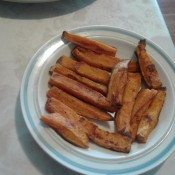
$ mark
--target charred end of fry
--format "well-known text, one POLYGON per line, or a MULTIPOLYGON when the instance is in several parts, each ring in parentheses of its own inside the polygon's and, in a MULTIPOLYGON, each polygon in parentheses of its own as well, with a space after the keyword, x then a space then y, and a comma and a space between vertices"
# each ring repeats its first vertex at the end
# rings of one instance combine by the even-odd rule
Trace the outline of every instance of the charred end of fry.
POLYGON ((63 31, 62 36, 63 39, 66 39, 67 38, 68 32, 67 31, 63 31))
POLYGON ((63 60, 65 56, 63 55, 58 58, 60 59, 57 59, 56 64, 60 63, 61 61, 62 63, 62 59, 63 60))
POLYGON ((146 39, 140 39, 139 44, 142 45, 146 46, 146 39))
POLYGON ((131 138, 131 132, 127 131, 126 128, 127 127, 124 127, 119 131, 121 135, 126 136, 129 138, 131 138))
POLYGON ((146 138, 140 134, 139 133, 136 137, 136 139, 138 143, 146 143, 147 142, 147 138, 146 138))
POLYGON ((55 69, 56 65, 52 66, 51 66, 49 70, 49 74, 52 75, 52 74, 55 69))

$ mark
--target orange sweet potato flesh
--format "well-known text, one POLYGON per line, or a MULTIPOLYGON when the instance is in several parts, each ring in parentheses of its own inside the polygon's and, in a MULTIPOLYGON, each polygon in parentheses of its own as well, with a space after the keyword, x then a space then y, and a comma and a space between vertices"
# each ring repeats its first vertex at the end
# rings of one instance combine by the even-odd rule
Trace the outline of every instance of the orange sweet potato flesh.
POLYGON ((63 35, 62 33, 64 39, 75 44, 84 48, 86 48, 98 53, 103 53, 109 55, 114 56, 116 55, 117 49, 102 43, 79 35, 69 33, 65 31, 64 30, 63 35))
POLYGON ((84 128, 85 128, 87 135, 91 141, 98 145, 107 149, 110 149, 119 152, 129 153, 131 149, 131 139, 118 133, 113 133, 103 129, 99 127, 95 124, 85 118, 80 116, 79 121, 83 127, 84 128))
POLYGON ((130 124, 131 126, 131 132, 132 140, 134 141, 136 137, 138 126, 140 121, 143 114, 148 108, 154 97, 157 93, 157 90, 151 89, 141 89, 136 98, 134 106, 132 111, 130 124))
POLYGON ((138 73, 128 73, 128 78, 123 97, 123 103, 121 108, 116 115, 116 128, 117 132, 118 132, 129 137, 131 137, 131 132, 130 123, 132 110, 135 102, 135 99, 141 87, 141 75, 138 73))
POLYGON ((158 122, 159 116, 163 106, 166 95, 166 92, 163 90, 159 90, 153 99, 150 105, 143 115, 142 116, 141 120, 138 127, 137 134, 137 141, 142 143, 146 143, 149 136, 157 124, 158 122))
POLYGON ((55 86, 78 98, 84 101, 102 109, 105 110, 112 112, 118 111, 117 110, 117 108, 112 105, 107 99, 107 98, 100 93, 96 91, 81 83, 69 78, 62 75, 54 72, 51 77, 49 81, 49 84, 53 86, 55 86))
POLYGON ((40 118, 42 122, 56 130, 57 133, 61 135, 64 139, 77 146, 83 148, 88 148, 88 140, 89 140, 86 134, 81 126, 77 124, 77 121, 73 120, 72 120, 69 118, 63 117, 65 116, 58 114, 60 113, 51 113, 53 114, 49 114, 42 116, 40 118))
POLYGON ((152 59, 149 55, 146 50, 146 40, 140 40, 140 41, 137 47, 136 51, 136 55, 137 55, 140 68, 142 75, 145 81, 148 86, 148 87, 158 89, 162 86, 162 83, 159 75, 157 71, 154 63, 152 59))
POLYGON ((108 121, 113 120, 113 117, 109 114, 108 113, 101 110, 100 109, 93 106, 78 99, 74 97, 63 91, 62 90, 55 87, 53 87, 47 92, 47 96, 50 98, 47 101, 46 105, 46 109, 51 112, 52 108, 59 108, 59 104, 58 100, 60 101, 72 109, 78 114, 85 117, 94 119, 95 120, 104 121, 108 121))
POLYGON ((52 72, 54 71, 70 78, 78 81, 79 82, 80 82, 97 91, 105 95, 107 94, 107 88, 106 86, 95 82, 89 79, 82 76, 81 76, 75 72, 69 69, 68 69, 60 64, 56 64, 56 65, 52 67, 52 72))
POLYGON ((126 84, 127 84, 128 65, 129 61, 123 61, 119 63, 114 67, 114 68, 111 75, 110 81, 108 86, 108 90, 107 97, 111 102, 113 104, 120 106, 122 105, 123 96, 126 84))
POLYGON ((110 79, 110 75, 109 72, 108 72, 104 70, 102 70, 98 68, 93 67, 85 63, 81 62, 77 62, 75 66, 75 71, 79 74, 92 80, 99 83, 107 85, 110 79))

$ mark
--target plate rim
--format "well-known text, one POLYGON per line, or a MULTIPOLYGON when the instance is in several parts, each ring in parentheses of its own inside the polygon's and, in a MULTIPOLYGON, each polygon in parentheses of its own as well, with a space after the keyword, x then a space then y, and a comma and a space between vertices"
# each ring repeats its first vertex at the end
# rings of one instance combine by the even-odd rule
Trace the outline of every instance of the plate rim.
MULTIPOLYGON (((58 162, 58 161, 58 160, 49 154, 48 150, 46 150, 42 144, 37 138, 37 137, 29 124, 27 120, 28 120, 25 113, 26 113, 25 108, 22 103, 23 91, 24 91, 22 88, 24 84, 25 80, 25 78, 27 75, 27 71, 29 68, 31 64, 39 52, 41 52, 45 47, 49 43, 55 39, 60 37, 61 35, 61 34, 54 37, 53 37, 38 49, 36 53, 33 56, 29 62, 26 68, 22 79, 22 83, 20 93, 20 99, 23 116, 24 119, 28 129, 29 129, 30 132, 34 139, 47 154, 58 162)), ((133 35, 137 35, 139 38, 143 36, 134 32, 121 28, 114 27, 110 26, 98 25, 94 25, 92 26, 88 26, 80 27, 70 30, 68 30, 76 34, 80 30, 84 30, 86 31, 87 29, 98 28, 98 29, 101 28, 106 29, 106 28, 110 30, 110 29, 114 30, 122 30, 133 35)), ((171 59, 166 53, 165 51, 158 46, 153 42, 150 40, 146 38, 149 42, 150 43, 157 47, 159 51, 163 52, 163 54, 167 57, 170 62, 168 64, 172 66, 172 63, 174 67, 174 64, 171 59)), ((157 161, 157 165, 156 166, 165 160, 173 151, 174 153, 175 147, 174 145, 174 148, 169 151, 169 154, 165 157, 161 157, 165 159, 161 161, 157 161)), ((70 169, 76 171, 76 169, 74 168, 70 168, 70 165, 66 166, 66 164, 62 162, 59 161, 59 164, 60 163, 70 169)), ((148 169, 148 167, 144 169, 147 171, 155 167, 155 165, 151 165, 154 167, 148 169)), ((136 170, 140 173, 141 171, 141 173, 145 172, 145 170, 141 169, 143 170, 136 170)), ((174 136, 174 141, 171 142, 175 142, 175 138, 174 136)), ((82 172, 78 170, 77 170, 77 172, 82 172)), ((174 69, 173 71, 175 72, 174 69)), ((84 171, 83 172, 84 174, 84 171)))

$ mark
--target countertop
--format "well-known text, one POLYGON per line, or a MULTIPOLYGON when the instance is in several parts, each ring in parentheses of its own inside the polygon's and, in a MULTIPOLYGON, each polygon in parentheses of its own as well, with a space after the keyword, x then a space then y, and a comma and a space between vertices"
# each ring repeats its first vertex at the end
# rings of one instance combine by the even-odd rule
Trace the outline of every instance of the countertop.
MULTIPOLYGON (((7 2, 0 2, 0 34, 1 38, 0 47, 0 118, 0 174, 5 175, 24 175, 41 175, 39 174, 51 175, 57 174, 64 175, 73 175, 78 174, 56 162, 45 153, 42 150, 34 140, 28 130, 23 118, 20 105, 20 97, 19 95, 23 74, 28 63, 33 55, 43 44, 56 35, 61 34, 63 30, 69 30, 73 28, 90 25, 107 25, 127 29, 142 35, 151 40, 161 47, 175 62, 175 49, 159 8, 155 0, 122 0, 86 0, 61 0, 61 1, 37 4, 27 4, 7 2)), ((163 164, 144 174, 155 175, 162 175, 166 174, 173 175, 175 170, 174 164, 175 162, 175 152, 163 164)))

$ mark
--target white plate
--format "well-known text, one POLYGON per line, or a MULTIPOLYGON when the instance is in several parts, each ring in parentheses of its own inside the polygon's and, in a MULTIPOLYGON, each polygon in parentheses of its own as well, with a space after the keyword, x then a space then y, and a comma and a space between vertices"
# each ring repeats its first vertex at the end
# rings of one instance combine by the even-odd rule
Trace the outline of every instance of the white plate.
MULTIPOLYGON (((120 153, 108 150, 91 143, 89 149, 83 149, 76 147, 62 139, 50 128, 43 125, 40 121, 40 116, 46 112, 44 108, 46 100, 46 91, 48 90, 49 70, 50 66, 55 64, 56 60, 63 54, 69 56, 73 45, 69 44, 62 40, 61 35, 60 35, 53 38, 44 45, 38 51, 33 57, 27 67, 23 78, 20 97, 23 115, 28 128, 34 138, 44 151, 57 161, 62 164, 78 172, 85 174, 135 174, 142 173, 153 168, 163 162, 175 149, 175 136, 174 138, 175 130, 174 121, 175 111, 173 107, 175 104, 174 83, 175 71, 175 67, 172 60, 155 44, 148 40, 147 41, 147 51, 153 58, 164 85, 167 89, 167 94, 164 106, 161 112, 158 125, 151 134, 146 144, 140 144, 134 143, 129 154, 120 153)), ((136 47, 139 40, 143 38, 143 36, 122 29, 104 26, 90 26, 71 30, 71 33, 75 33, 81 35, 92 38, 118 48, 117 56, 123 58, 132 58, 136 47)), ((101 126, 109 130, 113 130, 113 123, 109 122, 105 125, 101 126)))

